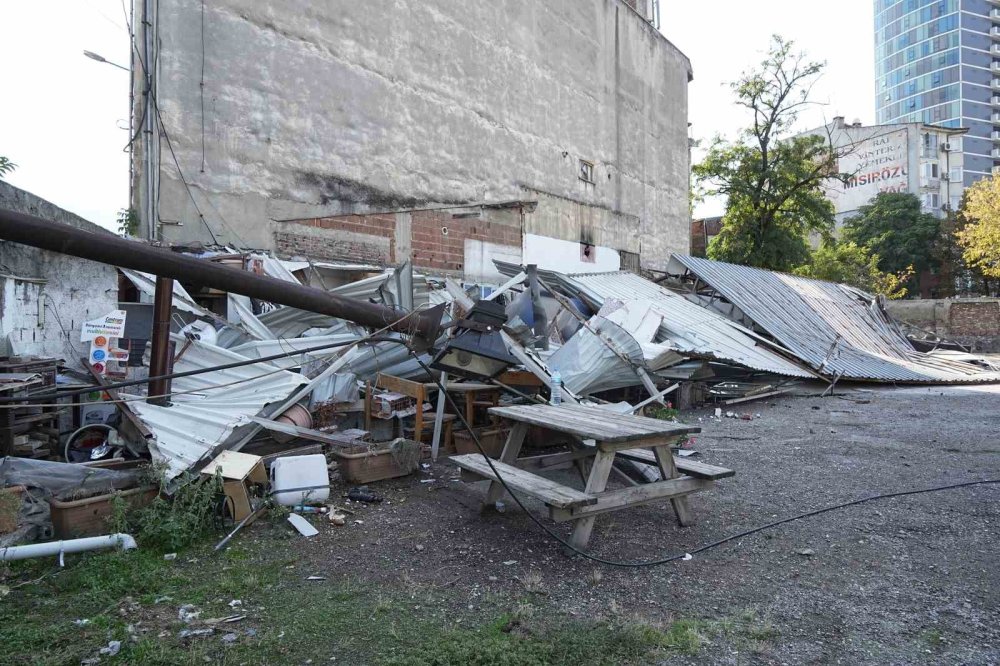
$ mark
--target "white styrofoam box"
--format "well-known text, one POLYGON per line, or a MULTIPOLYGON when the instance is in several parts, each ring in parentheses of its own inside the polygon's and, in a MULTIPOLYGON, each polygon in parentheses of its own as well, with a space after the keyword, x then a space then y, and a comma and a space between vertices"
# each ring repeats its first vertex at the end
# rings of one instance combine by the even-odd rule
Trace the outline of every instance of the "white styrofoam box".
POLYGON ((329 473, 325 456, 321 454, 282 457, 274 460, 271 466, 271 482, 273 496, 279 504, 290 506, 300 505, 307 501, 324 501, 329 497, 330 491, 329 487, 289 492, 280 492, 289 489, 329 485, 329 473))

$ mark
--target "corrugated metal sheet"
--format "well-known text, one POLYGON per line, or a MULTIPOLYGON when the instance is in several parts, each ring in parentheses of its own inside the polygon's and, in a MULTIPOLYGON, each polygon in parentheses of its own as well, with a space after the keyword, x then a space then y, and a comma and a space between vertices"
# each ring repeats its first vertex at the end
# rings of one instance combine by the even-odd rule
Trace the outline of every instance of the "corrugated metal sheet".
POLYGON ((604 341, 585 327, 576 332, 566 343, 547 358, 546 363, 551 371, 559 371, 564 387, 579 395, 632 386, 640 382, 634 367, 645 367, 643 351, 638 342, 622 327, 602 317, 596 316, 589 319, 589 325, 603 337, 604 341), (631 361, 627 363, 615 351, 631 361))
MULTIPOLYGON (((566 275, 539 270, 542 279, 555 288, 562 289, 568 295, 580 295, 599 308, 609 299, 624 302, 639 300, 650 301, 652 309, 663 318, 655 342, 668 344, 678 352, 687 356, 733 363, 756 370, 794 377, 815 377, 812 373, 772 351, 750 331, 718 314, 705 309, 666 289, 633 273, 624 272, 566 275)), ((495 262, 499 270, 505 274, 513 275, 520 270, 519 266, 495 262)))
POLYGON ((932 356, 915 351, 872 296, 848 286, 682 255, 673 255, 669 269, 674 274, 689 271, 741 311, 732 315, 737 318, 742 314, 817 371, 827 376, 841 376, 849 379, 904 382, 934 382, 938 383, 1000 381, 1000 375, 985 371, 975 365, 932 356))
MULTIPOLYGON (((353 342, 360 337, 350 333, 336 335, 255 341, 231 347, 230 351, 248 358, 259 358, 332 344, 353 342)), ((336 347, 329 349, 310 354, 304 353, 291 356, 269 362, 276 367, 291 368, 300 367, 311 361, 339 354, 343 347, 336 347)))
MULTIPOLYGON (((258 363, 231 369, 221 370, 173 380, 172 391, 186 393, 171 397, 172 405, 164 407, 134 401, 130 405, 154 435, 150 448, 154 461, 167 464, 167 477, 171 479, 189 468, 228 439, 239 427, 251 425, 251 418, 259 414, 266 404, 286 399, 295 389, 307 383, 305 376, 283 370, 266 363, 258 363)), ((179 350, 187 346, 174 365, 175 372, 203 369, 247 359, 242 355, 211 345, 195 341, 190 344, 181 336, 172 336, 179 350)))

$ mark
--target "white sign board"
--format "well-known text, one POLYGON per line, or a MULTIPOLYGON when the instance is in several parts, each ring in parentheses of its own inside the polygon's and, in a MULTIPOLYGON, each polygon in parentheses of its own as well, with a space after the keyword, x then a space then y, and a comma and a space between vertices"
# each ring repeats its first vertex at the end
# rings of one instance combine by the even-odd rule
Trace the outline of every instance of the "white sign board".
POLYGON ((127 314, 125 310, 115 310, 102 317, 89 321, 83 323, 81 331, 81 342, 93 341, 103 337, 105 341, 101 346, 106 346, 109 339, 114 338, 120 338, 124 337, 125 324, 127 314))
POLYGON ((828 196, 833 203, 838 214, 853 211, 870 202, 877 194, 887 192, 908 192, 909 188, 907 130, 903 129, 875 136, 857 143, 850 147, 850 152, 839 158, 839 172, 849 176, 847 183, 834 181, 828 184, 828 196))

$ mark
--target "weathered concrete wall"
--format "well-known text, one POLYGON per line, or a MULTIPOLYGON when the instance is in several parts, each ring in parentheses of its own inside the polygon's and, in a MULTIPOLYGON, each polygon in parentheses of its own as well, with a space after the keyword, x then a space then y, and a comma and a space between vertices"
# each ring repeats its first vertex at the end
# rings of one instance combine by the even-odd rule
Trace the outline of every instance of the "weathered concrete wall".
POLYGON ((1000 352, 1000 299, 990 298, 979 298, 975 299, 932 299, 889 301, 886 307, 892 316, 934 333, 941 337, 953 340, 976 351, 987 352, 1000 352))
MULTIPOLYGON (((221 0, 206 5, 202 40, 202 3, 197 0, 159 0, 158 96, 165 126, 198 206, 221 242, 272 248, 279 221, 489 201, 540 199, 531 232, 574 242, 584 241, 641 254, 645 265, 662 266, 672 251, 688 251, 688 190, 687 87, 691 70, 687 58, 620 0, 386 0, 266 3, 260 0, 221 0), (580 159, 594 163, 593 183, 580 179, 580 159)), ((164 239, 172 241, 211 241, 163 145, 160 203, 164 239)))
MULTIPOLYGON (((75 366, 78 358, 89 354, 89 347, 79 342, 80 324, 117 308, 117 270, 110 266, 0 240, 0 340, 9 340, 15 354, 62 358, 75 366)), ((27 192, 0 181, 0 208, 21 212, 100 234, 111 234, 104 229, 27 192)))

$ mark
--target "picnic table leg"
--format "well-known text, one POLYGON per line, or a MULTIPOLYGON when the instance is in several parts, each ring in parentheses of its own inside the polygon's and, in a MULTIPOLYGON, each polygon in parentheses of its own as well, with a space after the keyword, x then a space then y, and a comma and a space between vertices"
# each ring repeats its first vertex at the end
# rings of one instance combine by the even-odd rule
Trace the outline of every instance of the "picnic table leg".
MULTIPOLYGON (((519 454, 528 430, 528 424, 519 422, 514 425, 509 435, 499 460, 506 464, 513 464, 516 460, 519 454)), ((489 510, 495 507, 496 503, 500 498, 504 490, 502 484, 498 481, 493 481, 490 486, 485 499, 483 509, 489 510)))
MULTIPOLYGON (((600 493, 604 491, 613 466, 615 452, 607 452, 598 450, 594 459, 584 492, 588 494, 600 493)), ((582 518, 576 521, 570 540, 571 545, 578 549, 585 549, 590 539, 596 517, 592 516, 582 518)))
MULTIPOLYGON (((679 476, 673 459, 673 455, 668 442, 664 444, 653 448, 659 469, 664 480, 676 478, 679 476)), ((686 497, 679 497, 670 499, 680 525, 685 526, 694 524, 690 514, 686 497)))

